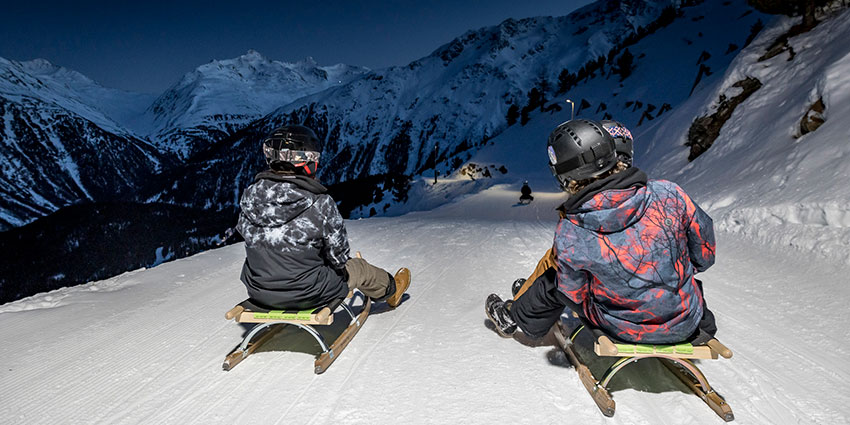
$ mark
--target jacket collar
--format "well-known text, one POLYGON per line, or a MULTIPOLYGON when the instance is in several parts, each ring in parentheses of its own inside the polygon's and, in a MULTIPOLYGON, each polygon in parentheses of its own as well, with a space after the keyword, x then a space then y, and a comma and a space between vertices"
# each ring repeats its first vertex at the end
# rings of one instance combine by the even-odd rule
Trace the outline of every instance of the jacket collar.
POLYGON ((328 189, 312 178, 305 176, 292 173, 287 173, 275 172, 271 170, 266 170, 256 175, 254 181, 269 180, 279 182, 289 183, 315 194, 324 194, 328 192, 328 189))
POLYGON ((626 189, 632 187, 641 187, 646 186, 647 180, 647 175, 642 171, 634 166, 627 169, 591 183, 579 192, 566 200, 558 209, 567 214, 575 214, 585 211, 580 207, 599 193, 605 190, 616 189, 626 189))

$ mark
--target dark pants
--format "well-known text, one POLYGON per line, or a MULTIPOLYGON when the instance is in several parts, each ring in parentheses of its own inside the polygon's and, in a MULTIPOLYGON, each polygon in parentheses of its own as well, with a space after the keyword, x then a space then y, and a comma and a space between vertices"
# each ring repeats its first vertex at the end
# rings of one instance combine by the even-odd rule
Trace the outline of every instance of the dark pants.
POLYGON ((557 321, 564 310, 567 306, 581 315, 581 307, 570 300, 558 289, 556 272, 555 268, 548 268, 528 286, 524 293, 517 297, 513 302, 510 309, 510 313, 520 329, 526 334, 532 337, 537 338, 544 336, 557 321))
MULTIPOLYGON (((581 305, 575 303, 559 290, 557 284, 557 274, 555 268, 548 268, 528 286, 524 293, 514 299, 510 309, 510 313, 520 329, 530 337, 537 338, 544 336, 559 319, 565 308, 569 308, 580 316, 586 322, 581 305)), ((697 343, 703 343, 715 335, 717 329, 714 316, 704 302, 704 314, 692 339, 697 343)), ((696 280, 696 281, 702 293, 702 281, 696 280)))

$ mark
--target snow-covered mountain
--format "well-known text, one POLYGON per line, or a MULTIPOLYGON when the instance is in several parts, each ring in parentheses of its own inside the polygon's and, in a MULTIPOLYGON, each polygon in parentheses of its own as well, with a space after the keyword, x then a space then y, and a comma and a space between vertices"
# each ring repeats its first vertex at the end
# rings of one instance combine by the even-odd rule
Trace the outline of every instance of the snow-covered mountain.
POLYGON ((334 183, 382 174, 414 175, 434 168, 434 151, 438 152, 439 170, 456 170, 479 149, 508 127, 508 111, 513 105, 528 115, 562 112, 564 96, 574 98, 582 114, 616 114, 620 120, 647 115, 646 122, 665 113, 689 96, 702 67, 724 69, 745 42, 762 15, 749 8, 743 0, 683 6, 674 1, 599 1, 564 17, 544 17, 505 21, 499 25, 468 32, 425 57, 406 65, 374 71, 359 79, 298 100, 251 124, 195 163, 167 190, 151 199, 190 205, 224 208, 235 206, 239 194, 262 164, 257 143, 272 128, 287 123, 302 122, 315 129, 326 142, 319 174, 325 183, 334 183), (632 62, 626 67, 624 56, 632 56, 632 62), (659 73, 670 74, 659 81, 659 73))
POLYGON ((106 201, 129 197, 150 182, 153 175, 170 166, 171 160, 145 141, 136 137, 119 122, 132 116, 134 110, 139 113, 144 96, 103 87, 74 71, 52 65, 46 61, 15 62, 0 58, 0 177, 0 196, 3 200, 0 212, 0 229, 19 226, 52 212, 64 206, 85 201, 106 201))
POLYGON ((86 201, 106 201, 131 197, 165 166, 169 166, 171 160, 160 155, 154 147, 143 141, 126 134, 118 135, 104 130, 90 121, 66 109, 31 98, 22 97, 16 102, 0 96, 0 134, 4 135, 2 142, 3 154, 0 160, 0 196, 3 200, 3 209, 0 215, 0 229, 19 226, 52 212, 64 206, 86 201))
POLYGON ((54 65, 43 59, 21 62, 0 59, 0 172, 0 194, 5 195, 0 212, 0 229, 20 226, 65 206, 88 201, 131 200, 142 187, 156 186, 160 180, 155 175, 168 171, 175 160, 205 148, 272 110, 298 98, 351 80, 364 73, 367 69, 343 65, 319 66, 311 59, 292 64, 266 60, 255 51, 235 59, 211 62, 184 76, 182 80, 159 97, 103 87, 78 72, 54 65))
POLYGON ((187 158, 273 110, 297 99, 326 89, 333 86, 344 84, 368 72, 366 68, 340 64, 329 66, 319 66, 311 57, 297 63, 287 63, 269 60, 256 51, 250 50, 246 54, 233 59, 212 61, 184 75, 182 79, 159 96, 147 110, 145 119, 153 127, 148 131, 152 142, 162 149, 176 153, 183 159, 187 158))
POLYGON ((71 111, 107 131, 121 135, 133 133, 128 129, 134 127, 144 111, 156 96, 104 87, 78 72, 70 69, 55 65, 44 59, 37 59, 21 62, 0 58, 0 95, 8 100, 15 101, 22 97, 31 98, 71 111))

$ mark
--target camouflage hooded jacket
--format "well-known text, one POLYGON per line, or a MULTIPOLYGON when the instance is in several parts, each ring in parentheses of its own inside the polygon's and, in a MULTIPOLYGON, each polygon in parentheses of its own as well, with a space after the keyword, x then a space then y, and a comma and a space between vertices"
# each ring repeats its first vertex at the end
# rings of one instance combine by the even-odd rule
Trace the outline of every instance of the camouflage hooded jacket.
POLYGON ((349 246, 343 220, 333 199, 325 193, 326 189, 314 180, 303 176, 280 174, 268 171, 256 175, 255 182, 244 191, 240 201, 241 211, 236 229, 245 238, 246 258, 241 277, 251 299, 270 307, 300 309, 312 308, 345 296, 348 290, 344 273, 344 267, 349 258, 349 246))
POLYGON ((673 343, 683 341, 695 332, 703 313, 703 297, 694 279, 695 272, 707 270, 715 261, 715 244, 712 220, 677 184, 661 180, 647 180, 643 172, 633 168, 599 181, 597 187, 589 187, 569 200, 555 233, 559 289, 573 301, 582 305, 586 317, 595 325, 626 341, 652 343, 673 343))

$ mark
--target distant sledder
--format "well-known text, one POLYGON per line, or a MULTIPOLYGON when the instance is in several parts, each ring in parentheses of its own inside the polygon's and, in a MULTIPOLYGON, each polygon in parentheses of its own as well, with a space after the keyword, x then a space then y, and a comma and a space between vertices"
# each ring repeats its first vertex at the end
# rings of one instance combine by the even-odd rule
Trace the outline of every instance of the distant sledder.
POLYGON ((242 323, 258 323, 237 348, 226 357, 223 368, 229 370, 254 351, 285 325, 293 325, 305 330, 316 339, 323 351, 315 361, 315 374, 327 369, 357 332, 369 314, 372 300, 385 301, 392 309, 399 305, 411 279, 409 269, 402 268, 393 276, 359 258, 350 258, 350 249, 343 220, 334 201, 327 193, 327 189, 315 180, 322 144, 311 129, 297 124, 274 130, 261 144, 269 169, 258 174, 243 194, 240 201, 241 211, 236 229, 244 237, 247 256, 242 270, 241 279, 247 290, 249 298, 226 313, 226 318, 242 323), (330 325, 336 308, 343 308, 352 319, 348 328, 329 346, 313 325, 330 325), (356 316, 351 307, 355 294, 364 300, 361 312, 356 316))
POLYGON ((524 181, 523 185, 520 190, 521 194, 519 201, 520 204, 528 204, 535 199, 532 195, 532 191, 528 183, 528 181, 524 181))
POLYGON ((614 414, 615 404, 607 390, 608 383, 618 371, 631 362, 648 357, 662 358, 666 366, 727 422, 734 418, 730 407, 709 385, 704 376, 690 359, 731 358, 732 352, 713 337, 716 330, 713 314, 706 307, 700 281, 694 278, 695 273, 706 270, 715 262, 715 245, 712 220, 677 184, 668 181, 648 179, 644 172, 630 166, 633 156, 631 135, 621 123, 577 119, 560 124, 550 135, 547 142, 551 171, 569 197, 558 209, 560 216, 553 247, 548 250, 528 279, 518 279, 512 286, 513 300, 504 301, 492 293, 485 302, 485 311, 500 336, 511 337, 519 330, 531 338, 541 338, 551 330, 579 374, 582 382, 606 417, 614 414), (572 347, 577 337, 586 327, 592 335, 594 352, 599 356, 620 358, 597 380, 572 347), (581 321, 568 330, 561 318, 566 307, 581 321))

